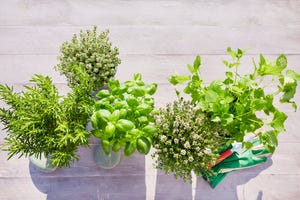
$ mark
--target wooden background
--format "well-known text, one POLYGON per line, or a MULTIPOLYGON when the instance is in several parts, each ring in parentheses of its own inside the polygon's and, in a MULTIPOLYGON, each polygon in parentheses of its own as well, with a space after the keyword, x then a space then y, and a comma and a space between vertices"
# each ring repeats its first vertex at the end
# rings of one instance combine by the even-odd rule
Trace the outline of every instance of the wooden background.
MULTIPOLYGON (((185 64, 192 63, 196 54, 201 54, 203 63, 202 72, 205 81, 223 77, 224 68, 220 62, 227 57, 225 51, 228 46, 235 48, 250 48, 248 55, 243 59, 244 63, 241 68, 245 73, 252 68, 251 57, 257 58, 260 52, 272 59, 281 53, 287 54, 290 67, 300 72, 300 0, 256 0, 248 1, 228 0, 224 1, 210 0, 203 1, 189 0, 176 1, 114 0, 110 1, 74 0, 0 0, 0 82, 12 85, 20 91, 34 73, 50 75, 62 93, 68 91, 66 80, 53 70, 61 43, 69 39, 81 29, 91 28, 95 24, 101 30, 109 28, 112 43, 120 48, 122 63, 118 68, 117 78, 123 81, 129 79, 136 72, 141 72, 146 82, 157 82, 159 86, 156 96, 157 106, 161 106, 175 98, 174 91, 167 81, 167 77, 175 72, 185 72, 185 64)), ((98 143, 93 139, 91 149, 80 148, 79 153, 81 160, 68 169, 60 169, 50 174, 41 173, 31 166, 26 158, 6 160, 6 152, 0 152, 0 200, 70 200, 102 200, 115 199, 130 200, 155 199, 160 200, 213 199, 229 200, 238 199, 246 200, 259 199, 299 199, 300 191, 300 142, 299 125, 300 112, 294 113, 290 107, 282 108, 288 112, 287 131, 280 136, 280 143, 277 151, 267 163, 255 168, 232 173, 215 189, 211 189, 201 178, 197 178, 197 184, 190 185, 151 168, 151 158, 136 154, 129 158, 122 158, 120 165, 111 171, 98 168, 93 160, 93 149, 98 143)), ((300 92, 295 97, 297 103, 300 104, 300 92)), ((4 132, 2 131, 0 143, 3 143, 4 132)))

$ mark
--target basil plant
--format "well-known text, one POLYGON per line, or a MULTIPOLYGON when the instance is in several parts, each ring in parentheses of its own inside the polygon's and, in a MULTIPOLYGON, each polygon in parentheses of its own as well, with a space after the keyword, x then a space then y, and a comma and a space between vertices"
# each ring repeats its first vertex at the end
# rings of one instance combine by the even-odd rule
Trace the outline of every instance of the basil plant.
POLYGON ((147 154, 151 148, 153 135, 156 131, 154 124, 154 119, 151 112, 154 110, 154 99, 152 96, 156 91, 158 85, 154 83, 150 84, 145 84, 142 80, 141 74, 138 73, 134 75, 133 79, 122 84, 117 80, 110 80, 108 84, 108 89, 104 89, 98 92, 97 97, 99 98, 95 102, 94 107, 94 111, 91 117, 92 125, 94 129, 93 132, 94 136, 101 139, 103 151, 107 154, 109 154, 111 149, 116 152, 119 151, 123 146, 125 156, 129 156, 133 154, 136 149, 143 154, 147 154))

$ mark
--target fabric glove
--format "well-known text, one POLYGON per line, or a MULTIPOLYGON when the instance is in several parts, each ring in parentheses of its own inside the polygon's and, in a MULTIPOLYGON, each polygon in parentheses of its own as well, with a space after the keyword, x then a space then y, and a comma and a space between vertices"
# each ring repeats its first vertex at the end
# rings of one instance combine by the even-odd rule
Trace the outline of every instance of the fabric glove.
POLYGON ((252 148, 248 149, 243 152, 239 154, 235 152, 230 156, 212 168, 213 172, 214 170, 214 175, 209 175, 203 174, 203 176, 208 183, 210 184, 212 188, 214 188, 224 179, 228 172, 254 167, 267 161, 267 156, 271 154, 264 148, 264 147, 260 142, 258 138, 256 138, 252 141, 253 145, 252 148))

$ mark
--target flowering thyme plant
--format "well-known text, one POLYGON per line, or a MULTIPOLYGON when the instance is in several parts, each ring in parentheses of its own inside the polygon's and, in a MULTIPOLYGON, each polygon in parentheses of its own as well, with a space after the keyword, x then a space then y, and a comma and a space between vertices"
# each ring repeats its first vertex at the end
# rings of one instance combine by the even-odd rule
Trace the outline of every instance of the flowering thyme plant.
POLYGON ((161 108, 155 116, 155 120, 158 131, 153 138, 153 142, 156 152, 151 156, 157 157, 156 166, 159 169, 165 170, 167 174, 173 173, 176 178, 181 177, 184 181, 188 180, 191 181, 191 171, 193 171, 199 176, 201 176, 199 169, 207 173, 212 173, 209 168, 209 164, 215 161, 219 155, 220 147, 224 147, 227 141, 226 137, 227 133, 225 129, 222 129, 219 123, 213 122, 207 117, 205 113, 199 111, 198 107, 190 102, 180 99, 171 103, 167 104, 166 108, 161 108))
POLYGON ((87 30, 85 31, 81 30, 79 34, 73 36, 72 41, 67 41, 63 43, 60 49, 60 54, 58 58, 60 62, 55 68, 57 70, 62 74, 66 76, 70 85, 76 84, 80 81, 76 75, 73 66, 78 65, 83 66, 93 84, 93 89, 96 90, 101 87, 108 83, 109 79, 113 78, 116 72, 116 68, 122 61, 118 58, 119 52, 118 47, 113 47, 109 39, 109 32, 108 30, 100 32, 100 34, 97 33, 97 28, 95 25, 92 30, 87 30))

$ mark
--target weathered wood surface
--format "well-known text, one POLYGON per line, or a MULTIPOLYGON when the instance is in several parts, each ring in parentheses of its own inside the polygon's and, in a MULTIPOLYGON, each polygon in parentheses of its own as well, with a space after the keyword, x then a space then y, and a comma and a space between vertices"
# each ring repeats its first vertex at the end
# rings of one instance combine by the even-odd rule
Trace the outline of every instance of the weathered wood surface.
MULTIPOLYGON (((168 84, 167 79, 170 74, 187 72, 184 65, 192 62, 196 54, 202 54, 202 72, 205 82, 222 77, 225 71, 221 61, 227 58, 225 51, 228 46, 246 48, 250 48, 249 55, 244 58, 244 63, 240 70, 250 72, 252 64, 250 58, 258 58, 258 54, 262 53, 271 58, 275 58, 279 53, 286 53, 289 61, 289 66, 300 72, 300 2, 296 0, 250 1, 226 0, 196 1, 170 0, 156 1, 134 0, 127 1, 119 0, 112 1, 76 0, 12 0, 8 1, 0 0, 0 83, 12 84, 18 90, 22 90, 22 84, 28 84, 30 78, 35 72, 51 76, 62 94, 68 91, 65 78, 53 70, 61 43, 69 39, 80 29, 98 25, 99 30, 109 28, 111 41, 120 49, 122 63, 118 68, 117 78, 123 81, 128 79, 136 72, 141 72, 146 81, 160 83, 155 97, 157 106, 163 106, 176 97, 173 87, 168 84)), ((98 168, 93 160, 93 150, 98 141, 94 139, 90 148, 79 148, 80 161, 74 163, 70 169, 60 169, 50 174, 41 173, 31 166, 26 158, 6 160, 6 152, 0 152, 0 200, 44 200, 68 199, 81 200, 131 199, 184 200, 193 198, 191 185, 180 180, 176 180, 160 171, 156 172, 151 166, 151 158, 137 154, 129 158, 122 158, 120 165, 112 170, 103 170, 98 168)), ((299 199, 300 191, 300 142, 299 125, 300 112, 294 113, 291 108, 285 106, 281 108, 289 113, 286 133, 280 134, 280 143, 277 151, 268 162, 255 168, 229 174, 217 189, 212 189, 199 177, 197 182, 195 199, 241 199, 245 200, 260 199, 299 199)), ((2 131, 0 137, 1 145, 6 132, 2 131)), ((296 102, 300 103, 300 94, 295 97, 296 102)))

